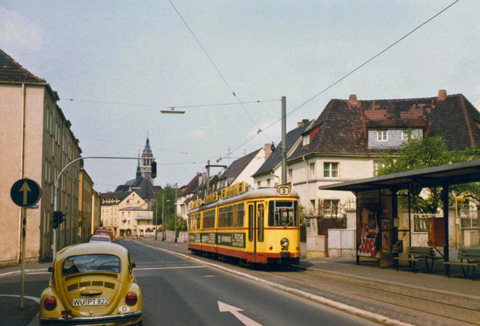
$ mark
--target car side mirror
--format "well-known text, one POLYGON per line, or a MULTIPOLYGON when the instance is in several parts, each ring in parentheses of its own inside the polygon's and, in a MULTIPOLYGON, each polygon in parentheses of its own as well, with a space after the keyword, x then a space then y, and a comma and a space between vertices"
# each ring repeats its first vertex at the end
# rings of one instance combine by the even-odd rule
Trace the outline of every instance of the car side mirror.
POLYGON ((136 267, 136 263, 132 262, 132 268, 135 268, 136 267))
POLYGON ((54 272, 54 268, 53 267, 49 267, 48 270, 48 272, 53 273, 54 272))

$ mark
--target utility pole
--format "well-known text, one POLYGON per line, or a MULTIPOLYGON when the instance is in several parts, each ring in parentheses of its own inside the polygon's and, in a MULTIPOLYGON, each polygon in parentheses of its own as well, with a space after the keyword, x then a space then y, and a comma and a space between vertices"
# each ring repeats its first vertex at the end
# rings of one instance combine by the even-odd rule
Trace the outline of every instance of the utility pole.
POLYGON ((162 192, 162 224, 162 241, 164 241, 164 235, 165 217, 165 192, 164 194, 165 188, 162 192))
POLYGON ((176 183, 175 186, 175 190, 174 207, 174 217, 175 225, 174 242, 177 243, 177 191, 178 183, 176 183))
POLYGON ((154 204, 155 209, 154 211, 155 221, 155 240, 157 240, 158 225, 157 216, 157 201, 155 197, 154 202, 155 206, 154 204))
POLYGON ((207 170, 207 174, 206 187, 205 196, 207 196, 209 191, 209 187, 210 171, 210 160, 207 161, 207 167, 206 165, 207 170))
POLYGON ((282 166, 281 183, 286 185, 287 181, 287 174, 286 153, 286 98, 284 95, 282 98, 282 146, 281 150, 282 162, 282 166))

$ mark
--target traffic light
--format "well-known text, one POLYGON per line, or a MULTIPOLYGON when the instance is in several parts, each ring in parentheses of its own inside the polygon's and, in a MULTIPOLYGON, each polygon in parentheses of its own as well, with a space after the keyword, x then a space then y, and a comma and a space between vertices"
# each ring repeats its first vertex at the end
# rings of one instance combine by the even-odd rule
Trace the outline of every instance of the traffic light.
POLYGON ((59 225, 65 221, 65 220, 64 216, 67 214, 65 214, 61 211, 55 211, 53 212, 53 216, 52 225, 53 229, 57 229, 59 225))
POLYGON ((151 166, 151 176, 153 179, 156 178, 157 174, 157 163, 154 161, 152 161, 151 166))

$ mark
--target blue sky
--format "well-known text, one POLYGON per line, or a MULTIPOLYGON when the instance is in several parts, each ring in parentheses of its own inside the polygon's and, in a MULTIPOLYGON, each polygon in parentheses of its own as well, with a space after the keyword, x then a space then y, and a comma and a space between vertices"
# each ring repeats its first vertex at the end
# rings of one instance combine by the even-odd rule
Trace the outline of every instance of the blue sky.
MULTIPOLYGON (((417 1, 172 1, 224 77, 224 81, 184 24, 169 1, 24 1, 4 0, 0 5, 0 47, 31 72, 46 80, 61 95, 59 105, 72 123, 72 128, 80 143, 84 155, 136 156, 143 149, 148 132, 153 152, 160 166, 156 184, 185 184, 198 172, 202 171, 208 159, 213 162, 235 149, 231 159, 224 158, 220 162, 225 164, 268 143, 280 141, 280 122, 243 145, 251 137, 280 118, 281 96, 287 96, 287 112, 291 111, 449 5, 454 1, 417 1), (158 111, 171 107, 234 103, 239 101, 263 101, 255 104, 212 106, 185 108, 185 115, 163 115, 158 111)), ((292 129, 300 119, 316 119, 331 98, 346 99, 352 93, 362 100, 437 96, 439 89, 446 89, 448 94, 463 93, 474 105, 480 98, 479 61, 480 27, 480 1, 462 0, 378 58, 288 116, 287 128, 292 129)), ((98 191, 111 190, 135 176, 136 161, 87 161, 86 167, 98 191)))

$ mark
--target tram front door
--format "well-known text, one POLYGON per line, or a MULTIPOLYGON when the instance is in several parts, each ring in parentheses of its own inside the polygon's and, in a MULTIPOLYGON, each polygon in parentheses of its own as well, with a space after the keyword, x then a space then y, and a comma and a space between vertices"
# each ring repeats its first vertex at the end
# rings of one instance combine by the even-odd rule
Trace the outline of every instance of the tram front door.
POLYGON ((262 202, 250 202, 247 204, 248 208, 248 248, 247 260, 253 262, 262 262, 264 259, 262 251, 259 254, 259 249, 264 241, 264 218, 265 204, 262 200, 262 202))

